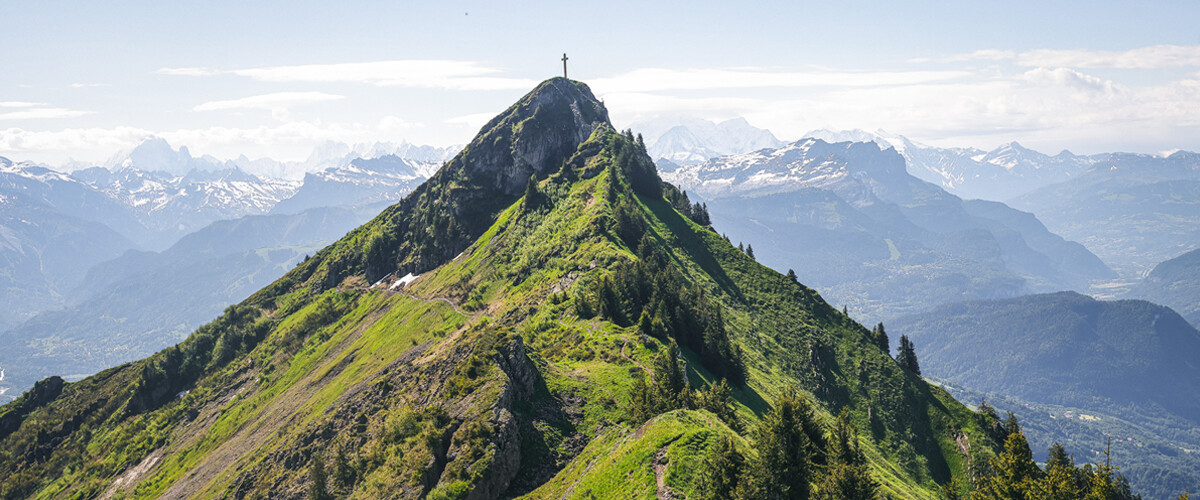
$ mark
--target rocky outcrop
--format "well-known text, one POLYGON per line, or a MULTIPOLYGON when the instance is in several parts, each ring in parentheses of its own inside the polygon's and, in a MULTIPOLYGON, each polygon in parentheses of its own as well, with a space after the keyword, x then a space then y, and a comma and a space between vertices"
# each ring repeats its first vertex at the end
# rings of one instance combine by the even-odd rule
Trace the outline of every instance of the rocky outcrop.
POLYGON ((493 431, 490 447, 493 454, 486 470, 481 472, 481 477, 466 498, 470 500, 492 499, 501 497, 519 470, 521 459, 519 420, 514 411, 516 403, 531 399, 541 377, 532 361, 528 358, 524 344, 519 336, 514 341, 501 348, 494 359, 507 377, 501 394, 495 405, 491 424, 493 431))
POLYGON ((33 388, 12 403, 0 409, 0 439, 3 439, 18 429, 25 417, 39 408, 48 404, 60 395, 65 384, 63 379, 57 376, 51 376, 34 384, 33 388))

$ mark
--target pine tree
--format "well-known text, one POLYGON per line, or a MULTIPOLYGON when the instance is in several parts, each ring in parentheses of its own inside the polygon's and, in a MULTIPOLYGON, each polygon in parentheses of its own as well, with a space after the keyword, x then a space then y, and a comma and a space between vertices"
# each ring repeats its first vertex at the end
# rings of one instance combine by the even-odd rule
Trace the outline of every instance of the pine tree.
POLYGON ((741 424, 734 406, 732 394, 732 390, 725 380, 721 379, 699 394, 696 403, 698 408, 707 410, 715 414, 735 431, 741 431, 741 424))
POLYGON ((914 344, 910 341, 906 335, 901 335, 900 342, 895 360, 900 366, 915 374, 920 375, 921 373, 915 350, 914 344))
POLYGON ((746 252, 747 256, 753 259, 755 258, 754 252, 752 246, 753 245, 747 244, 745 252, 746 252))
POLYGON ((630 414, 634 422, 640 424, 652 417, 657 413, 654 398, 645 376, 638 376, 634 382, 630 397, 631 405, 630 414))
POLYGON ((870 474, 865 457, 859 446, 857 433, 851 425, 849 413, 843 409, 831 430, 827 441, 828 445, 826 453, 827 473, 820 484, 819 498, 829 500, 872 500, 877 498, 878 484, 870 474))
POLYGON ((344 448, 339 448, 334 461, 334 481, 337 486, 345 487, 354 483, 356 474, 354 470, 349 464, 344 448))
POLYGON ((890 355, 890 341, 884 328, 884 324, 881 322, 877 324, 874 330, 874 341, 880 348, 882 350, 890 355))
POLYGON ((764 416, 756 429, 755 444, 758 453, 745 468, 745 472, 738 482, 738 498, 792 499, 806 499, 810 497, 811 462, 810 442, 802 421, 806 408, 794 393, 785 393, 776 403, 775 408, 764 416))
POLYGON ((980 489, 977 493, 979 497, 987 499, 1004 499, 1021 500, 1030 499, 1033 492, 1039 471, 1033 460, 1027 441, 1021 432, 1012 433, 1006 440, 1004 451, 997 457, 991 461, 993 474, 984 480, 980 489))
POLYGON ((798 278, 796 274, 793 269, 788 269, 787 274, 788 279, 794 283, 798 283, 798 278))
POLYGON ((653 336, 654 330, 651 317, 647 308, 642 311, 638 324, 638 329, 640 334, 648 336, 653 336))
POLYGON ((740 251, 744 253, 745 251, 745 247, 744 247, 742 242, 739 242, 738 248, 739 250, 740 251))
POLYGON ((696 498, 703 500, 722 500, 733 498, 737 489, 738 480, 744 466, 744 460, 729 437, 721 435, 711 447, 701 466, 701 471, 696 489, 696 498))
POLYGON ((1077 479, 1078 474, 1062 446, 1056 443, 1050 450, 1050 456, 1047 462, 1045 476, 1038 480, 1032 489, 1031 496, 1040 500, 1073 500, 1083 497, 1082 485, 1077 479))
POLYGON ((332 498, 328 491, 326 483, 326 475, 324 469, 322 453, 316 452, 312 458, 312 463, 310 467, 310 487, 309 496, 310 500, 328 500, 332 498))
POLYGON ((527 183, 524 194, 523 204, 523 208, 528 211, 537 208, 540 202, 540 194, 538 190, 538 183, 536 175, 531 175, 527 183))
POLYGON ((691 387, 687 380, 683 367, 680 363, 680 352, 677 343, 670 341, 666 350, 654 361, 654 370, 655 376, 653 388, 658 413, 679 409, 691 407, 691 387))

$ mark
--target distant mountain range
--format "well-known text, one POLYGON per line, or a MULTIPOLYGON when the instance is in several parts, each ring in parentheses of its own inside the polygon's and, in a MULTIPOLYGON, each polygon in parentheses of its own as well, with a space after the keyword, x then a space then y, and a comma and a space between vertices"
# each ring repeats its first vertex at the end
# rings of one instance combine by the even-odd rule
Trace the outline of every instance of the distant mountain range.
POLYGON ((344 165, 306 174, 303 183, 293 196, 280 201, 271 211, 275 213, 296 213, 311 208, 322 206, 359 206, 384 201, 397 201, 430 176, 441 166, 441 162, 416 160, 389 154, 369 159, 356 158, 344 165))
POLYGON ((1144 299, 1170 307, 1179 313, 1193 325, 1200 327, 1200 250, 1193 250, 1177 257, 1160 263, 1142 280, 1126 293, 1126 297, 1144 299))
POLYGON ((1128 279, 1138 279, 1157 264, 1200 246, 1200 154, 1181 151, 1165 156, 1118 153, 1093 156, 1096 161, 1091 168, 1067 181, 1043 187, 1011 201, 1014 206, 1037 213, 1052 230, 1068 238, 1080 241, 1128 279))
MULTIPOLYGON (((903 158, 909 175, 937 185, 960 198, 998 201, 1036 215, 1052 232, 1082 244, 1118 272, 1126 284, 1141 277, 1155 264, 1200 246, 1200 154, 1181 151, 1168 155, 1117 153, 1077 155, 1065 150, 1051 156, 1012 142, 989 151, 976 148, 943 148, 930 146, 884 131, 868 132, 860 130, 837 131, 822 129, 808 132, 805 136, 831 142, 873 142, 883 149, 893 148, 903 158)), ((642 126, 655 141, 646 140, 661 170, 666 173, 722 156, 752 152, 762 148, 778 148, 767 140, 755 142, 746 138, 761 137, 775 138, 767 131, 751 127, 743 120, 731 120, 720 124, 696 119, 677 119, 646 123, 642 126)))
POLYGON ((1099 301, 1077 293, 1067 292, 951 304, 887 323, 886 329, 893 340, 904 334, 914 341, 923 373, 979 392, 1001 394, 1039 405, 1063 406, 1048 418, 1042 412, 1023 424, 1038 441, 1074 439, 1075 449, 1103 449, 1103 433, 1113 435, 1122 468, 1138 490, 1149 493, 1149 498, 1168 498, 1175 491, 1198 484, 1200 461, 1191 456, 1200 442, 1200 333, 1172 309, 1140 300, 1099 301), (1081 435, 1092 435, 1098 442, 1088 444, 1079 440, 1081 435))
POLYGON ((674 164, 687 165, 700 163, 714 157, 747 152, 765 148, 776 148, 785 145, 769 131, 751 126, 744 118, 735 118, 718 123, 693 117, 668 117, 633 124, 631 128, 643 134, 651 157, 657 159, 666 159, 674 164))
MULTIPOLYGON (((281 161, 269 158, 250 159, 243 155, 231 160, 220 160, 211 156, 193 157, 185 145, 174 150, 163 138, 151 137, 132 148, 119 152, 101 166, 115 171, 131 167, 138 170, 167 173, 166 177, 182 177, 193 171, 219 171, 238 169, 264 178, 298 180, 306 174, 334 167, 341 167, 356 159, 369 159, 392 155, 416 161, 437 163, 447 160, 461 149, 461 145, 442 147, 412 144, 405 141, 350 144, 328 141, 318 144, 304 161, 281 161)), ((90 166, 74 164, 69 168, 59 170, 79 170, 90 166)))
POLYGON ((98 221, 104 214, 111 214, 117 223, 136 224, 135 220, 125 212, 119 204, 60 173, 41 168, 16 165, 0 157, 0 304, 0 331, 27 319, 36 311, 63 305, 65 292, 78 285, 89 267, 117 256, 136 245, 116 230, 98 221))
MULTIPOLYGON (((118 258, 95 265, 87 273, 83 283, 73 290, 64 309, 43 312, 6 332, 0 332, 0 365, 6 373, 0 392, 7 388, 23 390, 44 377, 57 374, 71 379, 150 354, 181 341, 191 331, 220 314, 227 305, 241 301, 251 293, 277 279, 312 253, 378 213, 386 204, 356 209, 332 207, 317 208, 293 215, 252 215, 233 220, 219 221, 188 235, 163 252, 129 251, 118 258)), ((0 396, 0 404, 9 400, 0 396)))
POLYGON ((1031 292, 1087 288, 1092 281, 1112 279, 1116 275, 1084 247, 1050 233, 1034 216, 997 202, 962 199, 907 173, 905 159, 891 148, 883 149, 871 142, 829 143, 819 139, 805 139, 781 148, 715 158, 699 165, 680 166, 662 176, 708 204, 715 228, 737 242, 750 243, 760 261, 779 270, 794 269, 803 282, 811 284, 834 304, 848 306, 855 315, 876 321, 967 298, 1005 298, 1031 292))
MULTIPOLYGON (((192 157, 185 146, 176 150, 160 139, 151 139, 111 161, 109 167, 86 167, 69 173, 0 158, 0 300, 0 333, 31 321, 22 331, 74 331, 81 324, 97 328, 89 338, 98 338, 105 327, 103 308, 113 309, 108 316, 138 319, 119 327, 139 339, 153 332, 187 332, 228 304, 281 275, 300 253, 331 240, 368 217, 361 214, 395 202, 439 168, 446 150, 403 143, 353 147, 332 143, 321 146, 310 158, 310 163, 332 165, 310 173, 301 181, 262 177, 248 173, 235 162, 192 157), (255 234, 242 233, 236 249, 186 260, 165 268, 193 283, 167 288, 160 283, 137 283, 135 277, 157 268, 164 255, 179 255, 178 245, 196 243, 195 235, 221 221, 234 221, 265 214, 299 215, 297 220, 313 220, 309 210, 340 206, 342 222, 321 222, 333 232, 311 239, 259 244, 255 234), (194 305, 187 321, 137 312, 150 298, 146 293, 194 305), (34 321, 30 318, 43 311, 57 311, 34 321), (192 269, 203 260, 208 272, 192 269), (397 150, 418 158, 395 156, 397 150), (109 272, 108 280, 93 279, 109 272)), ((155 340, 136 340, 132 357, 138 357, 179 339, 167 334, 155 340)), ((82 340, 71 347, 86 350, 98 347, 82 340)), ((245 222, 244 227, 257 227, 269 235, 271 227, 245 222)), ((275 224, 296 225, 285 218, 274 218, 275 224)), ((160 270, 157 278, 172 280, 160 270)), ((8 360, 0 359, 1 370, 8 360)))

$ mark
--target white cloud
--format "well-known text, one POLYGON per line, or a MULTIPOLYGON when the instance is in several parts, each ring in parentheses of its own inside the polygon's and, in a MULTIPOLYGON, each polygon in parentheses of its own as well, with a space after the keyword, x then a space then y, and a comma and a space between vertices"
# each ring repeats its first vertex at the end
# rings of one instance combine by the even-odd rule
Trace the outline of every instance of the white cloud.
POLYGON ((41 106, 46 105, 43 103, 32 102, 16 101, 0 101, 0 108, 23 108, 41 106))
POLYGON ((181 68, 160 68, 153 73, 164 75, 173 76, 213 76, 221 74, 223 73, 221 71, 209 68, 197 67, 185 67, 181 68))
POLYGON ((486 124, 491 119, 496 116, 496 113, 488 112, 483 113, 477 113, 453 117, 445 120, 444 123, 455 125, 461 125, 473 128, 479 128, 486 124))
POLYGON ((989 60, 994 61, 1014 59, 1017 55, 1015 51, 1008 50, 988 49, 984 49, 964 54, 957 54, 940 60, 943 62, 961 62, 975 60, 989 60))
POLYGON ((410 122, 398 117, 389 115, 381 118, 378 125, 378 129, 381 131, 390 132, 397 132, 406 131, 415 128, 419 128, 423 126, 422 124, 410 122))
POLYGON ((600 92, 650 92, 672 90, 701 90, 749 88, 859 87, 905 85, 951 80, 971 76, 967 71, 923 71, 877 72, 817 71, 797 72, 775 71, 758 68, 677 69, 655 68, 643 68, 612 77, 592 80, 591 85, 600 92))
POLYGON ((73 83, 67 86, 70 88, 87 88, 104 87, 108 87, 112 85, 105 83, 73 83))
POLYGON ((236 99, 205 102, 194 107, 194 111, 236 110, 245 109, 260 109, 270 111, 278 117, 284 117, 289 108, 307 104, 344 99, 344 96, 319 92, 280 92, 236 99))
POLYGON ((1156 45, 1125 50, 1061 49, 1038 49, 1021 52, 1006 50, 989 49, 979 50, 969 53, 953 55, 940 60, 944 62, 959 62, 973 60, 1010 60, 1019 66, 1034 67, 1112 68, 1123 69, 1156 69, 1178 67, 1200 67, 1200 46, 1156 45))
POLYGON ((326 141, 344 142, 348 144, 397 141, 399 133, 419 128, 419 124, 410 123, 396 117, 386 117, 374 125, 355 123, 330 123, 319 121, 291 121, 270 126, 248 127, 211 127, 184 129, 169 131, 153 131, 137 127, 77 128, 58 130, 29 130, 17 128, 0 129, 0 155, 17 160, 28 160, 60 164, 71 158, 85 161, 100 162, 112 156, 115 152, 135 146, 150 136, 162 137, 175 147, 186 145, 195 156, 207 154, 220 158, 235 158, 242 153, 252 158, 267 157, 283 161, 305 160, 314 146, 326 141))
POLYGON ((339 63, 265 67, 223 71, 209 68, 164 68, 157 70, 158 74, 182 76, 212 76, 222 74, 231 74, 267 82, 361 83, 379 86, 394 86, 420 88, 439 88, 457 90, 506 90, 531 88, 539 82, 530 79, 496 76, 502 70, 471 61, 441 60, 392 60, 355 63, 339 63))
POLYGON ((61 118, 70 118, 82 116, 95 113, 91 111, 75 110, 63 108, 46 108, 36 107, 34 108, 4 113, 0 113, 0 120, 48 119, 61 118))
POLYGON ((1110 80, 1105 80, 1067 68, 1037 68, 1024 73, 1023 77, 1029 82, 1041 85, 1055 85, 1068 87, 1080 91, 1103 94, 1111 96, 1127 90, 1123 87, 1110 80))
POLYGON ((153 134, 151 131, 133 127, 117 127, 113 128, 73 128, 51 131, 33 131, 16 128, 0 129, 0 154, 14 156, 35 161, 62 162, 71 157, 98 160, 109 157, 116 151, 135 145, 153 134))

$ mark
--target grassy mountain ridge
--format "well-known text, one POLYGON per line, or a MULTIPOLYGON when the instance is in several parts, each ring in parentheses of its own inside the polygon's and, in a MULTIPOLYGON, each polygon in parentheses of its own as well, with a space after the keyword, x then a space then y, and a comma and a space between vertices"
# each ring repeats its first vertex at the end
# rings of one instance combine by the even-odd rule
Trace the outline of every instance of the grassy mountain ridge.
POLYGON ((486 126, 466 150, 406 198, 174 347, 0 410, 0 472, 4 496, 182 497, 223 495, 300 498, 324 484, 336 496, 470 498, 612 495, 652 498, 663 487, 686 491, 695 465, 714 437, 732 434, 707 411, 670 412, 644 423, 631 417, 631 391, 651 363, 673 338, 684 347, 688 379, 705 386, 732 356, 747 382, 735 390, 737 413, 753 422, 787 387, 798 386, 813 400, 824 423, 844 408, 864 438, 864 451, 884 493, 907 498, 932 498, 938 484, 965 475, 964 441, 979 460, 995 447, 973 412, 892 362, 867 330, 825 303, 816 292, 759 264, 712 231, 681 214, 667 198, 643 146, 607 125, 607 113, 582 84, 557 78, 544 83, 486 126), (656 303, 666 321, 645 331, 633 313, 648 313, 656 303), (678 290, 654 285, 642 271, 676 280, 678 290), (616 462, 592 465, 603 454, 616 462), (686 325, 704 326, 700 338, 686 325))

